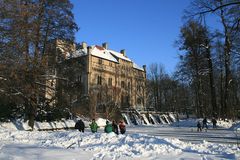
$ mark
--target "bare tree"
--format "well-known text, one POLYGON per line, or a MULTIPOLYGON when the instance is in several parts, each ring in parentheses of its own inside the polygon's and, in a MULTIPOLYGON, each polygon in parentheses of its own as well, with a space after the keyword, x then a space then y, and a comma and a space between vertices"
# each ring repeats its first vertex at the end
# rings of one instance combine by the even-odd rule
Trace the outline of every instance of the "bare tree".
POLYGON ((224 89, 223 112, 225 113, 225 117, 230 115, 229 111, 231 110, 230 102, 230 97, 231 87, 232 89, 235 82, 234 81, 231 66, 232 60, 231 60, 234 48, 235 41, 236 41, 239 34, 240 18, 239 14, 240 2, 236 0, 237 1, 219 0, 215 0, 210 2, 205 0, 196 0, 192 2, 192 6, 191 7, 186 15, 192 18, 200 17, 204 16, 209 13, 213 13, 220 18, 222 26, 223 26, 224 52, 224 79, 225 77, 224 84, 224 89))
POLYGON ((20 0, 22 1, 15 0, 10 1, 1 1, 0 12, 1 17, 0 20, 0 47, 1 63, 0 74, 7 79, 5 87, 1 89, 7 94, 18 94, 18 96, 21 100, 22 103, 16 102, 16 105, 21 105, 25 107, 26 117, 29 121, 29 125, 33 128, 33 121, 36 116, 38 108, 45 96, 45 88, 47 87, 45 83, 46 79, 48 57, 46 53, 51 54, 47 48, 56 38, 62 38, 69 41, 73 41, 74 37, 74 33, 77 29, 71 9, 72 9, 72 5, 68 0, 64 1, 52 1, 44 0, 36 1, 20 0), (16 57, 7 72, 4 69, 11 60, 11 57, 16 57))

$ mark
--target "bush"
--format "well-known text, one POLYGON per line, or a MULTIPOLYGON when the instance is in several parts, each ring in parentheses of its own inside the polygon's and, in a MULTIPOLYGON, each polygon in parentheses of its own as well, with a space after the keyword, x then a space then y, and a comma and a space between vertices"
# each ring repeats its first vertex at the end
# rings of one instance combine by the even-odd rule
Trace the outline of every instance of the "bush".
POLYGON ((69 119, 70 118, 72 114, 70 113, 68 108, 64 108, 58 107, 60 108, 53 107, 55 108, 50 108, 46 110, 40 110, 37 112, 36 121, 46 121, 50 122, 52 121, 61 120, 62 118, 67 119, 69 119))
POLYGON ((0 97, 0 121, 7 121, 11 119, 21 118, 24 114, 24 107, 22 105, 18 105, 10 101, 8 98, 4 97, 0 97))

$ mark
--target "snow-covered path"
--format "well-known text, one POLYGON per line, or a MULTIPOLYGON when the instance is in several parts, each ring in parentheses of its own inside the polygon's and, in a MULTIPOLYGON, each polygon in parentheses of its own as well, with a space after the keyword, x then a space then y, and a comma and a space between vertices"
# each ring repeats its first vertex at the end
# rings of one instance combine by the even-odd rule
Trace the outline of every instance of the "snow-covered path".
POLYGON ((151 135, 155 136, 168 137, 166 138, 172 137, 177 138, 183 141, 194 142, 201 142, 205 141, 217 143, 235 144, 240 143, 240 137, 236 135, 236 132, 226 129, 214 129, 203 130, 202 132, 198 132, 197 133, 196 128, 188 127, 171 127, 167 126, 163 127, 157 126, 136 126, 132 127, 128 127, 128 133, 138 133, 151 135))

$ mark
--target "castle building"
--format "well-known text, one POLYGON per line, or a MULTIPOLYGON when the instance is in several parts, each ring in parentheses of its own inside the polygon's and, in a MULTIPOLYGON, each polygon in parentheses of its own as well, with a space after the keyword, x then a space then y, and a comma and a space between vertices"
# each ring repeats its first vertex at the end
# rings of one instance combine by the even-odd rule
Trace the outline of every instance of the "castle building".
MULTIPOLYGON (((87 103, 82 99, 89 99, 92 101, 85 107, 91 107, 90 111, 98 113, 105 112, 107 107, 108 108, 112 106, 117 106, 122 109, 126 109, 133 108, 139 110, 143 110, 146 103, 146 65, 140 67, 129 58, 127 57, 125 49, 119 52, 109 49, 108 44, 104 42, 101 47, 97 45, 89 46, 84 42, 76 48, 75 44, 67 47, 62 41, 56 41, 56 52, 58 56, 56 58, 57 73, 58 77, 63 77, 67 79, 66 81, 50 80, 54 83, 60 97, 65 96, 66 90, 60 87, 62 83, 68 83, 68 87, 67 89, 72 88, 73 91, 68 96, 67 101, 75 106, 75 108, 80 107, 87 103)), ((53 96, 46 92, 46 96, 53 96)), ((61 97, 58 101, 64 100, 61 97)))

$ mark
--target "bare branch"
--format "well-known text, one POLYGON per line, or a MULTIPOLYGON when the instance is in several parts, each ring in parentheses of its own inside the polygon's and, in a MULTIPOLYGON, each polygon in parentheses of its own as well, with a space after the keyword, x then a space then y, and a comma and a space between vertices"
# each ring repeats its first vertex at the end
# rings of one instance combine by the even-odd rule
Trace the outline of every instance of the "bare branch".
POLYGON ((35 82, 35 84, 48 88, 52 90, 55 90, 55 88, 48 85, 44 84, 40 82, 35 82))
POLYGON ((190 16, 192 16, 193 17, 197 15, 203 15, 207 13, 212 13, 218 10, 228 6, 236 5, 240 5, 240 2, 233 2, 229 3, 223 4, 214 8, 208 7, 207 8, 204 4, 204 8, 205 7, 208 9, 194 14, 190 16))

